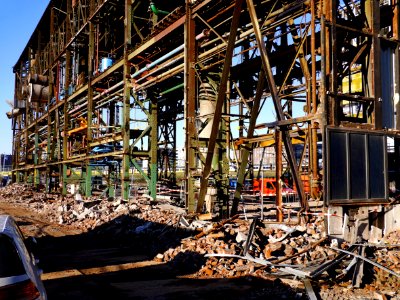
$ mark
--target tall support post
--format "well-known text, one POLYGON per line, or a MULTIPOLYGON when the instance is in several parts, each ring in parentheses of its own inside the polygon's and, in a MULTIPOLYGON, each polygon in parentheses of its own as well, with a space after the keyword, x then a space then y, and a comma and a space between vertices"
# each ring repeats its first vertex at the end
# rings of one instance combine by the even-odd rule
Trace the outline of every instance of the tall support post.
POLYGON ((198 213, 202 211, 204 201, 207 190, 208 181, 211 171, 212 162, 219 130, 222 113, 222 109, 226 98, 227 83, 230 70, 237 32, 242 7, 244 0, 236 0, 234 10, 230 31, 229 39, 226 52, 224 64, 217 97, 212 127, 209 141, 207 147, 207 154, 202 177, 201 179, 199 197, 196 210, 198 213))
MULTIPOLYGON (((66 185, 66 181, 68 164, 64 162, 68 159, 68 134, 67 136, 69 122, 68 107, 68 99, 69 95, 68 91, 71 83, 71 62, 72 64, 71 56, 71 52, 67 47, 66 51, 65 62, 65 87, 64 85, 65 97, 63 107, 64 126, 63 143, 63 158, 62 171, 60 181, 62 184, 62 195, 66 195, 67 191, 66 185)), ((72 37, 71 34, 71 25, 70 18, 72 15, 72 0, 67 0, 67 12, 66 19, 67 17, 66 34, 66 41, 70 41, 72 37)))
POLYGON ((276 207, 277 211, 276 220, 279 222, 283 222, 283 212, 282 189, 282 182, 281 178, 282 174, 282 139, 282 133, 278 127, 276 127, 275 130, 275 158, 276 172, 275 176, 276 180, 276 207))
POLYGON ((115 190, 116 172, 115 167, 112 165, 111 164, 108 168, 108 195, 110 198, 114 198, 115 196, 115 190))
MULTIPOLYGON (((12 131, 13 135, 12 142, 12 170, 16 169, 17 167, 17 153, 19 153, 19 145, 17 141, 16 143, 16 132, 17 132, 16 128, 17 123, 16 118, 12 119, 12 131)), ((12 183, 17 182, 18 176, 18 172, 12 171, 12 183)), ((17 107, 17 102, 16 93, 14 90, 14 106, 17 107)), ((14 77, 14 86, 16 86, 17 80, 17 74, 15 74, 14 77)))
MULTIPOLYGON (((312 62, 311 93, 312 113, 315 114, 317 113, 317 88, 316 55, 316 35, 315 31, 316 25, 316 9, 315 0, 311 0, 310 4, 311 6, 311 52, 312 62)), ((312 121, 311 128, 311 139, 310 148, 312 163, 311 161, 312 173, 312 187, 312 195, 314 198, 318 197, 318 182, 319 178, 318 169, 318 137, 317 132, 319 124, 315 121, 312 121)))
POLYGON ((323 13, 321 16, 321 28, 320 32, 321 48, 321 68, 320 91, 320 97, 322 112, 322 126, 323 130, 322 131, 322 135, 324 135, 325 130, 324 130, 327 123, 328 114, 327 99, 326 93, 327 91, 327 78, 329 74, 327 68, 327 61, 326 54, 327 50, 326 45, 327 40, 326 38, 327 32, 325 19, 325 15, 323 13))
POLYGON ((92 167, 89 165, 87 165, 86 168, 85 185, 85 194, 87 197, 91 196, 92 190, 92 167))
MULTIPOLYGON (((326 143, 325 130, 327 125, 328 115, 328 103, 326 94, 327 90, 327 79, 329 74, 327 66, 326 50, 327 37, 326 39, 327 32, 325 20, 325 14, 321 14, 321 28, 320 32, 321 50, 321 67, 320 90, 320 98, 322 110, 321 125, 323 153, 324 154, 326 153, 326 143)), ((326 211, 326 188, 324 189, 323 198, 324 208, 326 211)), ((326 174, 324 174, 323 179, 323 187, 327 186, 326 181, 326 174)), ((325 155, 323 156, 323 165, 326 166, 325 155)))
POLYGON ((381 68, 380 61, 381 51, 379 34, 380 32, 380 2, 372 0, 365 0, 365 16, 367 21, 370 26, 369 30, 370 29, 372 33, 372 46, 370 50, 370 55, 366 63, 368 67, 368 93, 369 97, 373 97, 374 99, 373 107, 372 124, 374 124, 375 129, 382 129, 382 101, 381 80, 380 76, 381 68))
POLYGON ((123 70, 124 74, 124 89, 123 112, 122 132, 123 140, 123 147, 122 170, 122 192, 124 201, 129 199, 129 187, 130 181, 129 174, 130 166, 129 151, 130 129, 130 101, 131 87, 129 77, 130 79, 130 64, 128 58, 128 54, 130 49, 131 43, 131 6, 132 0, 125 0, 125 17, 124 26, 125 30, 124 33, 125 37, 124 50, 124 66, 123 70))
POLYGON ((373 82, 373 94, 375 99, 374 106, 375 104, 374 113, 374 121, 375 129, 382 129, 382 99, 381 76, 381 48, 379 35, 380 33, 380 1, 375 1, 371 0, 372 16, 373 25, 372 29, 373 37, 373 44, 372 48, 373 54, 372 70, 373 74, 372 76, 373 82))
POLYGON ((34 149, 34 187, 37 188, 39 184, 39 169, 37 168, 39 160, 38 149, 39 151, 39 137, 38 130, 38 126, 36 123, 35 128, 35 134, 34 139, 35 137, 34 144, 35 142, 34 149))
MULTIPOLYGON (((94 25, 91 21, 89 24, 89 36, 88 59, 88 74, 87 107, 87 131, 86 135, 87 139, 86 154, 88 155, 90 152, 90 145, 92 141, 93 137, 92 131, 93 115, 93 91, 92 80, 94 69, 93 65, 94 61, 95 47, 95 38, 94 25)), ((91 196, 92 174, 90 164, 89 166, 89 159, 86 163, 86 170, 87 170, 85 179, 86 185, 85 191, 87 196, 91 196)), ((95 0, 90 0, 90 15, 94 14, 95 8, 95 0)))
MULTIPOLYGON (((48 111, 47 126, 47 142, 46 151, 47 155, 46 160, 47 163, 51 162, 52 158, 51 151, 51 144, 52 144, 54 140, 52 137, 52 118, 53 114, 49 112, 48 111)), ((50 90, 48 101, 48 107, 50 107, 51 100, 53 96, 54 78, 52 69, 50 69, 49 72, 49 92, 50 90)), ((46 179, 45 184, 46 188, 45 188, 48 193, 50 192, 50 187, 51 177, 50 175, 51 171, 51 167, 47 164, 46 171, 46 179)))
POLYGON ((172 171, 174 175, 173 176, 171 179, 175 185, 176 181, 176 175, 177 161, 176 152, 177 154, 176 139, 176 133, 177 131, 176 122, 173 122, 172 127, 173 143, 172 150, 175 156, 173 160, 172 171))
MULTIPOLYGON (((253 0, 246 0, 250 16, 261 57, 263 68, 265 72, 267 81, 270 89, 271 94, 274 104, 277 115, 278 121, 284 120, 284 116, 280 98, 274 78, 268 55, 265 44, 263 40, 254 5, 253 0)), ((288 160, 295 182, 297 190, 299 195, 301 206, 303 210, 309 210, 309 206, 304 193, 304 189, 296 162, 295 154, 293 149, 291 141, 290 136, 287 130, 283 130, 283 140, 288 158, 288 160)))
POLYGON ((195 184, 194 172, 196 168, 195 137, 196 133, 195 120, 195 105, 196 95, 195 72, 194 65, 196 60, 195 43, 195 22, 192 16, 192 10, 190 1, 186 0, 186 16, 184 36, 185 41, 184 58, 184 91, 185 137, 186 163, 185 167, 186 201, 186 206, 189 213, 193 213, 196 209, 195 184))
POLYGON ((338 72, 337 61, 337 45, 336 22, 337 12, 336 14, 337 6, 337 0, 326 1, 327 5, 326 9, 327 15, 327 20, 331 23, 329 35, 327 35, 327 40, 326 53, 331 56, 327 57, 327 61, 329 73, 329 78, 330 82, 329 86, 330 90, 329 96, 329 120, 328 122, 330 125, 339 126, 340 122, 339 118, 340 104, 336 96, 338 84, 337 79, 338 72))
MULTIPOLYGON (((26 110, 23 134, 24 136, 24 154, 25 162, 28 162, 29 156, 28 157, 29 143, 29 132, 28 128, 31 121, 31 117, 30 116, 32 112, 31 107, 32 103, 29 103, 29 101, 26 101, 26 110)), ((28 171, 26 170, 23 172, 24 176, 23 182, 26 182, 28 178, 28 171)), ((29 49, 29 57, 31 57, 32 53, 31 49, 29 49)), ((27 71, 30 72, 29 68, 27 71)), ((30 60, 29 63, 30 65, 30 60)))
MULTIPOLYGON (((86 151, 87 156, 90 152, 90 145, 93 139, 93 132, 92 128, 93 118, 93 89, 92 82, 94 70, 94 65, 95 45, 95 26, 91 21, 89 24, 89 38, 88 61, 88 72, 87 109, 87 125, 86 138, 87 142, 86 151)), ((91 168, 88 160, 86 163, 86 175, 85 179, 86 185, 86 196, 91 196, 92 192, 91 185, 92 187, 92 173, 91 168)), ((90 0, 90 15, 94 14, 96 7, 95 0, 90 0)))
POLYGON ((157 142, 158 138, 157 131, 157 115, 158 117, 157 99, 152 95, 150 106, 150 124, 151 128, 150 133, 150 175, 149 189, 151 198, 155 201, 156 199, 156 194, 157 172, 157 142))

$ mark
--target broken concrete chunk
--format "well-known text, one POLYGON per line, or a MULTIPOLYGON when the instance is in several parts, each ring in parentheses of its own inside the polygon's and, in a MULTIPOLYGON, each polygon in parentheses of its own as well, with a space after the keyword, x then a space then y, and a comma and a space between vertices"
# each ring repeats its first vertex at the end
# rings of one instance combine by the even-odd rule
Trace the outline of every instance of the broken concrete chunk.
POLYGON ((247 235, 242 232, 238 232, 236 236, 236 239, 235 239, 237 243, 242 243, 246 241, 248 237, 247 235))

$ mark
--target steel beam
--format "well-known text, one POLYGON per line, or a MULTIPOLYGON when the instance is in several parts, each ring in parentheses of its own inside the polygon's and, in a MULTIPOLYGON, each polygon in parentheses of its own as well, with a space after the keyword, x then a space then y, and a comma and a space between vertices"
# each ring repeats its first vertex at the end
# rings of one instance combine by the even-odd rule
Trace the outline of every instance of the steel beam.
POLYGON ((131 26, 127 24, 132 21, 131 12, 132 6, 131 8, 132 0, 125 0, 125 11, 124 34, 124 62, 123 66, 124 88, 123 113, 122 129, 123 147, 122 170, 122 195, 123 199, 127 201, 129 198, 129 188, 130 180, 129 176, 130 162, 129 151, 130 129, 130 102, 131 86, 129 78, 130 78, 130 65, 128 57, 131 44, 130 45, 131 37, 131 26))
POLYGON ((185 139, 186 159, 185 172, 186 176, 185 180, 186 188, 186 206, 189 212, 192 213, 196 210, 195 183, 194 173, 196 169, 196 160, 195 145, 196 141, 195 112, 196 106, 195 102, 196 98, 196 82, 194 65, 196 60, 195 43, 196 45, 195 36, 195 22, 192 16, 192 8, 189 0, 186 0, 186 17, 184 37, 185 41, 184 56, 184 99, 185 105, 184 109, 185 119, 185 139))
POLYGON ((382 101, 381 66, 381 45, 379 36, 380 34, 380 1, 375 1, 371 0, 370 4, 372 12, 372 34, 373 32, 372 51, 373 51, 372 56, 373 60, 371 65, 373 74, 372 78, 373 82, 373 94, 375 99, 374 106, 374 123, 375 129, 379 130, 382 129, 382 101))
POLYGON ((282 146, 282 131, 277 127, 275 130, 275 160, 276 158, 275 164, 276 170, 275 174, 276 184, 276 197, 275 201, 277 213, 276 216, 276 220, 279 222, 283 222, 283 212, 282 189, 282 182, 281 178, 282 174, 282 155, 283 151, 282 146))
MULTIPOLYGON (((93 91, 92 80, 94 71, 93 60, 95 56, 95 35, 94 24, 90 22, 89 27, 89 31, 88 64, 88 76, 87 113, 87 129, 86 138, 87 136, 86 154, 89 155, 90 151, 90 145, 92 141, 93 137, 93 130, 92 126, 93 120, 93 109, 94 111, 93 102, 93 91)), ((86 185, 86 196, 90 196, 91 194, 92 175, 91 168, 89 165, 90 160, 86 160, 86 170, 87 170, 85 179, 86 185)), ((90 0, 90 12, 93 13, 95 9, 95 0, 90 0)))
POLYGON ((158 161, 157 153, 158 147, 157 143, 158 137, 157 131, 158 133, 158 111, 157 100, 153 94, 150 100, 151 101, 150 106, 150 118, 149 118, 151 130, 150 131, 149 141, 150 149, 150 162, 149 166, 150 170, 150 176, 149 189, 151 198, 155 201, 157 195, 156 195, 157 173, 158 175, 157 168, 157 159, 158 161))
MULTIPOLYGON (((68 159, 68 134, 69 118, 67 101, 69 94, 69 87, 71 83, 71 66, 72 62, 71 55, 71 51, 68 49, 66 49, 65 64, 65 76, 64 83, 65 81, 64 92, 66 101, 62 107, 63 109, 64 126, 63 131, 64 131, 63 138, 62 146, 63 152, 63 159, 64 161, 68 159)), ((72 0, 67 0, 67 13, 66 17, 68 21, 67 20, 66 35, 66 40, 70 40, 72 36, 71 35, 71 23, 69 20, 72 15, 72 0)), ((64 180, 66 177, 66 172, 69 166, 64 162, 62 165, 62 171, 60 170, 61 177, 59 179, 62 184, 62 194, 66 195, 67 191, 66 186, 66 181, 64 180)))

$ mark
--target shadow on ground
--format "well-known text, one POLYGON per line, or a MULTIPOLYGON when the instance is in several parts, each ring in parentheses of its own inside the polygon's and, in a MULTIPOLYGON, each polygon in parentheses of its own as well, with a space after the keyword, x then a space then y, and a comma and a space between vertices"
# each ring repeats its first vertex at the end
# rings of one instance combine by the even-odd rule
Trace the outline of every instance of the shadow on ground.
POLYGON ((189 275, 197 272, 205 262, 204 256, 195 252, 187 251, 179 254, 172 260, 167 263, 157 263, 153 259, 157 254, 180 245, 182 239, 194 234, 194 232, 175 227, 143 220, 132 216, 121 216, 86 233, 59 237, 53 237, 49 236, 38 238, 38 244, 37 255, 40 260, 40 266, 44 272, 44 284, 50 300, 77 299, 83 300, 100 299, 234 299, 264 299, 267 295, 273 299, 302 299, 295 297, 295 292, 291 290, 279 280, 265 280, 249 276, 240 278, 222 279, 199 279, 189 275))

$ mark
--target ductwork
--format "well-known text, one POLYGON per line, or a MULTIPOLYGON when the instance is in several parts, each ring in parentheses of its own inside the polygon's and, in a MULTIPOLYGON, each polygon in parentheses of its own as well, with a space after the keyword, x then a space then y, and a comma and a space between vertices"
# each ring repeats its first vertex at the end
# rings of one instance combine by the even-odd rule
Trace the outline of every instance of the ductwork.
POLYGON ((38 84, 34 84, 30 83, 29 86, 29 102, 38 102, 47 103, 49 95, 49 87, 38 84))

